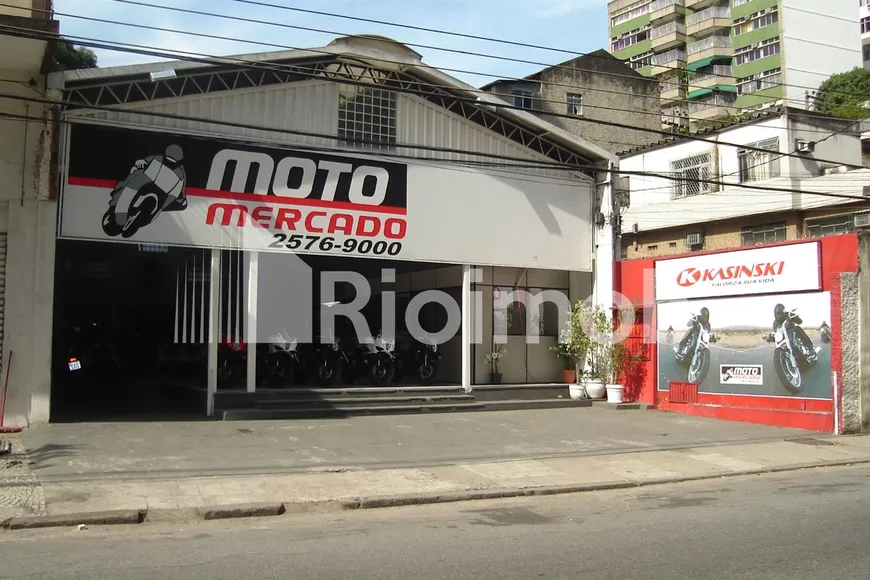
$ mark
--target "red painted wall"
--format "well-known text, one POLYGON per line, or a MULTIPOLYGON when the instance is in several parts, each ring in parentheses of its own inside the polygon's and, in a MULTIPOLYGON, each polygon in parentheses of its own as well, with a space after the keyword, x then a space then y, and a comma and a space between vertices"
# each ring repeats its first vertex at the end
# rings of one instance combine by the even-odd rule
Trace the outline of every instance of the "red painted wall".
MULTIPOLYGON (((636 364, 624 379, 626 383, 626 394, 632 400, 655 405, 659 409, 683 412, 694 415, 738 421, 793 427, 830 432, 834 430, 833 400, 812 400, 793 398, 711 394, 699 393, 697 403, 687 404, 669 403, 667 391, 657 391, 657 343, 653 340, 642 349, 632 347, 645 360, 636 364)), ((858 240, 855 234, 819 238, 821 249, 821 275, 822 289, 831 293, 832 329, 840 328, 842 311, 839 275, 844 272, 856 272, 858 267, 858 240)), ((656 336, 655 310, 651 282, 656 259, 641 259, 621 262, 615 266, 614 289, 640 307, 648 307, 647 321, 638 317, 637 323, 651 338, 656 336)), ((842 345, 839 333, 833 332, 831 348, 831 370, 839 377, 842 373, 842 345)), ((699 252, 691 255, 726 253, 727 252, 699 252)), ((671 259, 683 256, 670 256, 662 259, 671 259)), ((790 244, 769 244, 776 247, 790 244)), ((794 243, 802 243, 810 240, 802 240, 794 243)))

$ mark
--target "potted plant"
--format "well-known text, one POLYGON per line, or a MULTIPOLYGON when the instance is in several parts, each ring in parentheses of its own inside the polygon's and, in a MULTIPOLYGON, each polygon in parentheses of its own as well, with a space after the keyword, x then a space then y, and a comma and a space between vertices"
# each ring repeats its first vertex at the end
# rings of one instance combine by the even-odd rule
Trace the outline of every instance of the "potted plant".
POLYGON ((601 396, 606 392, 608 403, 618 404, 623 402, 624 386, 619 381, 627 362, 632 359, 631 352, 614 333, 614 320, 599 308, 595 313, 592 325, 593 331, 593 345, 592 349, 593 371, 602 383, 601 396))
POLYGON ((584 327, 585 322, 589 317, 589 306, 578 300, 569 313, 569 318, 564 328, 560 333, 559 342, 551 348, 565 363, 565 367, 563 371, 563 380, 569 384, 569 394, 574 400, 586 398, 585 381, 581 382, 584 367, 591 344, 591 339, 584 327))
POLYGON ((499 346, 494 352, 487 354, 485 358, 486 362, 492 366, 492 370, 490 376, 492 384, 501 384, 502 376, 499 370, 499 360, 508 353, 502 346, 499 346))

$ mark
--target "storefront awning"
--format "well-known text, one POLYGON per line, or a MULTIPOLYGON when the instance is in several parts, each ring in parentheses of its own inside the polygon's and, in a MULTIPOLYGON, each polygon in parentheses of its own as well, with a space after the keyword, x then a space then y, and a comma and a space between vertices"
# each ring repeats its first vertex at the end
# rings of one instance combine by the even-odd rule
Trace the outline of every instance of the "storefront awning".
POLYGON ((692 99, 708 95, 716 91, 737 93, 736 87, 732 85, 715 85, 708 88, 703 88, 692 91, 687 94, 687 99, 692 99))

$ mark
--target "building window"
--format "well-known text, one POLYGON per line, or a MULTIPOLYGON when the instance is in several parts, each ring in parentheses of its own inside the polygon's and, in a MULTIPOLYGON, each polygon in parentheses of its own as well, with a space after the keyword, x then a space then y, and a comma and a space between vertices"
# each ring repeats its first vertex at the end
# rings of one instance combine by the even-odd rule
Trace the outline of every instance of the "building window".
POLYGON ((569 93, 567 96, 567 114, 574 116, 582 116, 583 114, 582 95, 578 94, 569 93))
POLYGON ((339 104, 338 135, 345 138, 392 145, 396 145, 396 125, 397 97, 395 92, 389 90, 349 85, 341 85, 339 91, 339 104))
POLYGON ((672 183, 672 199, 679 199, 709 192, 710 184, 701 180, 710 180, 710 154, 706 153, 670 162, 671 173, 675 179, 672 183))
POLYGON ((855 214, 849 213, 849 214, 806 220, 806 229, 807 237, 814 238, 852 233, 855 229, 855 214))
POLYGON ((870 32, 870 17, 865 17, 860 19, 860 26, 861 32, 862 34, 870 32))
POLYGON ((753 49, 752 45, 738 49, 735 53, 735 62, 738 66, 744 64, 775 55, 780 53, 780 40, 778 36, 761 42, 757 48, 753 49))
POLYGON ((624 244, 622 246, 621 244, 620 259, 623 260, 627 260, 628 258, 628 246, 624 244))
POLYGON ((526 109, 533 109, 533 104, 534 92, 529 91, 516 90, 512 92, 513 98, 513 105, 516 107, 526 109))
POLYGON ((654 251, 658 249, 658 246, 656 245, 648 245, 647 248, 648 251, 654 251))
POLYGON ((646 26, 639 28, 612 38, 611 39, 612 52, 618 51, 638 43, 649 39, 651 26, 647 24, 646 26))
POLYGON ((742 5, 751 1, 753 0, 733 0, 733 4, 732 4, 734 7, 742 5))
POLYGON ((741 231, 741 241, 744 246, 749 246, 787 241, 786 222, 778 222, 780 223, 767 224, 759 226, 749 227, 744 227, 741 231))
POLYGON ((737 88, 739 94, 750 94, 762 90, 776 87, 782 84, 782 75, 781 68, 775 68, 750 77, 741 78, 737 80, 737 88))
POLYGON ((866 45, 863 45, 862 50, 863 58, 864 62, 870 60, 870 44, 866 45))
POLYGON ((763 180, 780 177, 780 160, 782 156, 779 152, 779 142, 778 137, 753 144, 751 146, 767 150, 763 151, 742 149, 738 151, 739 169, 739 178, 741 183, 763 180))
POLYGON ((629 59, 628 64, 633 70, 637 70, 644 67, 651 66, 654 53, 651 51, 632 57, 629 59))
POLYGON ((641 2, 637 2, 615 13, 611 17, 611 26, 613 27, 648 13, 650 12, 651 0, 642 0, 641 2))
POLYGON ((775 6, 765 11, 760 11, 740 19, 736 21, 732 28, 732 33, 734 37, 778 23, 778 7, 775 6))

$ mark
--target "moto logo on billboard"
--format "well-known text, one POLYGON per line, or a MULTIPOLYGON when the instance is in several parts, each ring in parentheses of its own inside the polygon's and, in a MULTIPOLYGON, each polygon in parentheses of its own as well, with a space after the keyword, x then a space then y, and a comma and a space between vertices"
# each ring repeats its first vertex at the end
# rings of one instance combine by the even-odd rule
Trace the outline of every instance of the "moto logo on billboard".
POLYGON ((228 191, 234 193, 248 193, 304 199, 316 199, 328 202, 343 202, 371 206, 406 207, 405 167, 397 164, 377 164, 369 160, 311 155, 299 152, 276 159, 271 155, 264 152, 223 149, 214 156, 209 172, 206 188, 213 191, 228 191))

